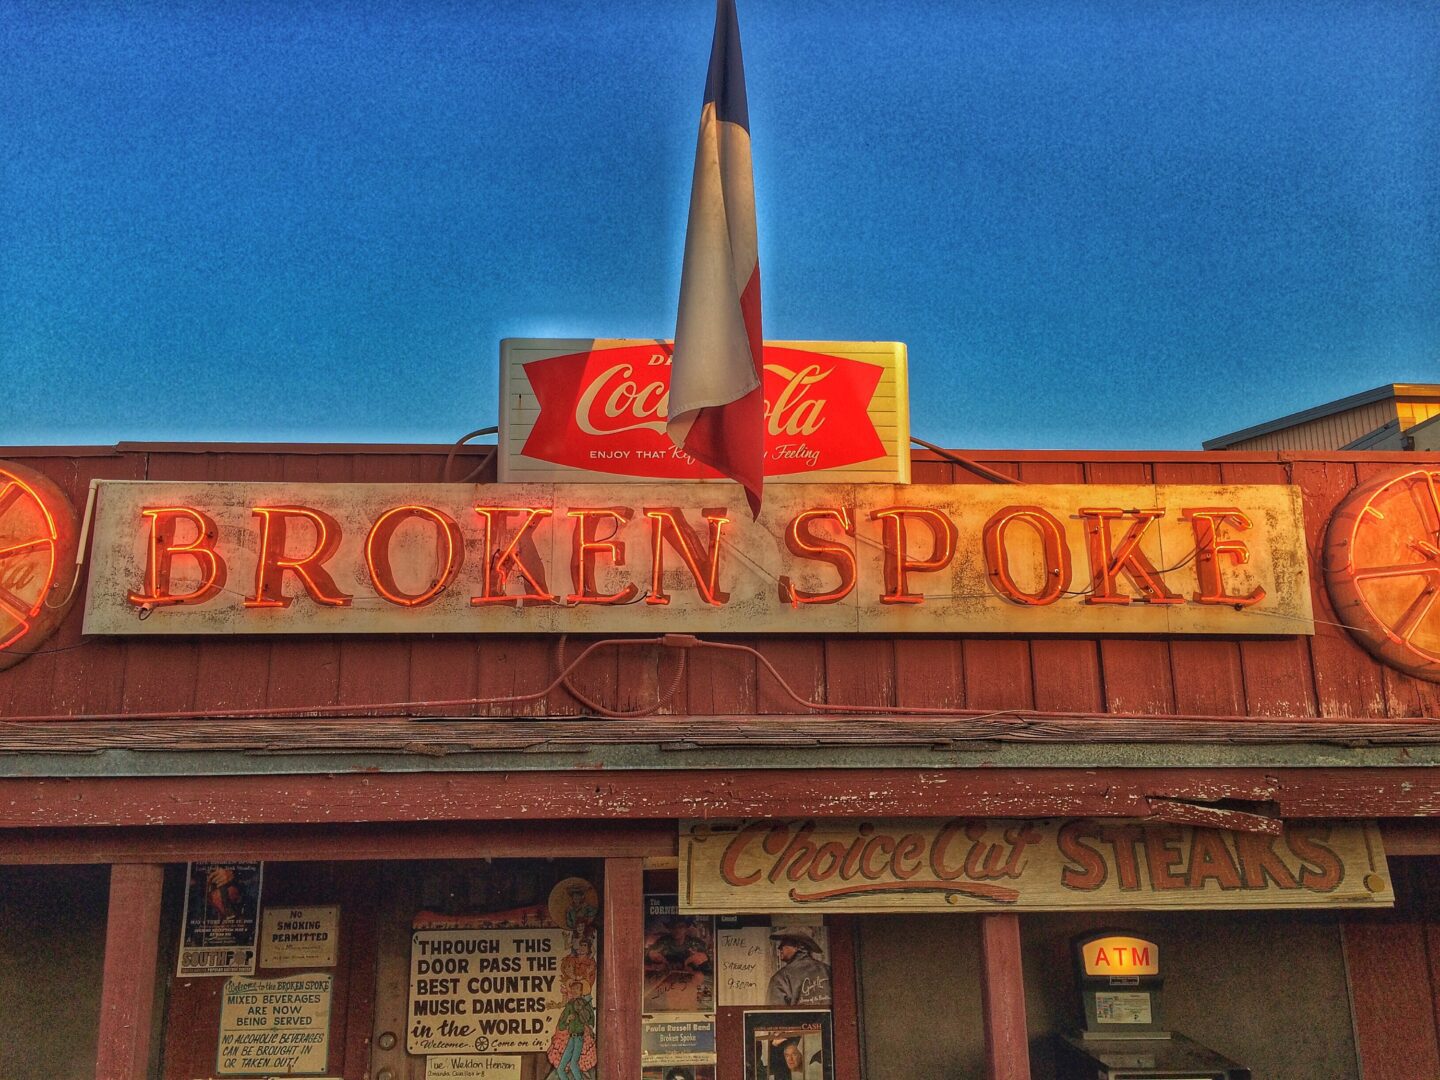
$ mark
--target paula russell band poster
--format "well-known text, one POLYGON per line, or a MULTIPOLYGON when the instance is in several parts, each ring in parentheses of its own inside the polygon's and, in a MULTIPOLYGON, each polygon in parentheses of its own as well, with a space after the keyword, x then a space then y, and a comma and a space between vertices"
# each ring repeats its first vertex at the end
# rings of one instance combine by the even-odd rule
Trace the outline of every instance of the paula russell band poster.
POLYGON ((263 869, 262 862, 219 863, 196 862, 188 864, 185 902, 177 974, 181 977, 223 976, 254 973, 257 959, 257 945, 263 869))
POLYGON ((645 898, 644 987, 642 1009, 644 1013, 678 1012, 695 1013, 713 1012, 715 1005, 715 933, 713 917, 680 914, 676 894, 649 894, 645 898))
POLYGON ((832 1017, 829 1011, 744 1012, 744 1032, 747 1051, 744 1080, 833 1080, 832 1017))

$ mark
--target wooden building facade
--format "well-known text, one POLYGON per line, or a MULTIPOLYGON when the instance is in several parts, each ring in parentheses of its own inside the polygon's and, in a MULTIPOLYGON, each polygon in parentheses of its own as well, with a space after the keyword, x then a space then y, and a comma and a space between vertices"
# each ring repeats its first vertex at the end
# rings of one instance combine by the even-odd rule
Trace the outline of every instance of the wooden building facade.
MULTIPOLYGON (((198 1079, 240 1074, 220 1054, 226 980, 176 974, 190 864, 263 864, 266 909, 337 908, 338 951, 322 969, 329 1013, 323 1077, 411 1080, 444 1074, 406 1041, 416 1028, 412 935, 502 910, 537 910, 565 882, 591 883, 598 944, 596 1011, 577 1067, 531 1052, 497 1075, 523 1080, 579 1075, 641 1080, 648 896, 680 888, 686 822, 1079 821, 1269 836, 1314 822, 1378 823, 1396 904, 1382 909, 970 911, 826 914, 822 925, 830 980, 826 1080, 897 1080, 912 1073, 1013 1080, 1059 1076, 1055 1041, 1076 1023, 1079 996, 1067 949, 1075 935, 1115 925, 1166 943, 1168 1021, 1263 1076, 1404 1080, 1440 1074, 1440 684, 1421 658, 1407 667, 1360 643, 1326 586, 1331 519, 1357 490, 1421 468, 1434 491, 1440 458, 1412 453, 1028 452, 983 453, 983 465, 1026 485, 1247 485, 1299 492, 1314 633, 998 633, 978 620, 941 633, 675 634, 656 610, 653 633, 86 635, 80 604, 0 676, 0 1002, 10 1027, 0 1044, 0 1076, 198 1079)), ((379 446, 124 444, 114 448, 0 448, 0 459, 51 479, 81 517, 93 481, 425 485, 474 472, 482 489, 495 475, 486 450, 379 446)), ((758 1080, 747 1008, 714 1001, 715 1080, 758 1080)), ((915 484, 991 486, 961 461, 927 451, 911 462, 915 484)), ((1428 585, 1440 524, 1420 504, 1420 589, 1428 585)), ((97 567, 89 561, 72 584, 82 598, 97 567)), ((292 967, 268 967, 262 954, 256 976, 282 979, 292 967)), ((1440 618, 1426 603, 1414 623, 1440 618)))

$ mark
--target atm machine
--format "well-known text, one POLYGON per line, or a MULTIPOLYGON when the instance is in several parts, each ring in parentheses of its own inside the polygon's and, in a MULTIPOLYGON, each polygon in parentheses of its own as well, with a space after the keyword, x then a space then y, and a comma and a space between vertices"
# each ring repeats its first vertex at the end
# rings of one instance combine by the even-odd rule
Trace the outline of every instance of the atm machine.
POLYGON ((1179 1034, 1165 1030, 1160 997, 1163 984, 1158 943, 1118 930, 1104 930, 1078 936, 1073 940, 1077 977, 1083 1001, 1084 1027, 1078 1035, 1061 1037, 1057 1058, 1057 1080, 1251 1080, 1251 1071, 1179 1034))

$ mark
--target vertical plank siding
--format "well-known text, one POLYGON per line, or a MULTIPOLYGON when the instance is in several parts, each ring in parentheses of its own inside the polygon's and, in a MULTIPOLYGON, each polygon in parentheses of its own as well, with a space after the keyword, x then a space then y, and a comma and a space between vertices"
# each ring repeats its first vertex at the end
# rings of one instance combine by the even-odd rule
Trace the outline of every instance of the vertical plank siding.
MULTIPOLYGON (((267 701, 269 707, 286 707, 339 704, 340 643, 338 639, 307 635, 304 641, 272 641, 267 701)), ((345 483, 351 480, 351 457, 344 455, 310 455, 305 457, 287 456, 282 465, 282 479, 287 482, 314 483, 345 483)), ((343 592, 353 591, 346 582, 338 581, 338 585, 343 592)))
MULTIPOLYGON (((44 711, 84 713, 118 710, 126 706, 123 695, 129 651, 124 642, 113 640, 103 642, 82 639, 81 631, 84 579, 77 584, 77 601, 57 633, 39 647, 50 653, 27 660, 17 671, 38 663, 43 665, 34 675, 36 684, 46 689, 44 711), (45 661, 50 671, 46 680, 45 661)), ((91 479, 116 477, 127 479, 143 478, 146 463, 141 458, 74 458, 60 462, 59 474, 39 467, 57 481, 80 515, 84 512, 91 479)), ((137 679, 144 676, 143 661, 137 679)), ((185 660, 177 657, 183 672, 185 660)))
POLYGON ((1293 481, 1300 486, 1304 499, 1305 531, 1315 603, 1315 635, 1310 639, 1319 715, 1345 717, 1385 716, 1385 699, 1380 666, 1372 660, 1343 627, 1323 585, 1322 544, 1331 513, 1357 484, 1354 464, 1332 461, 1296 461, 1292 468, 1293 481))
MULTIPOLYGON (((1174 713, 1176 709, 1171 657, 1171 642, 1161 639, 1109 637, 1099 640, 1102 676, 1106 694, 1105 711, 1138 715, 1174 713)), ((1142 484, 1155 482, 1152 465, 1139 461, 1123 462, 1099 462, 1088 464, 1085 471, 1086 482, 1105 484, 1142 484)))
POLYGON ((1436 925, 1434 860, 1403 859, 1391 863, 1396 895, 1396 909, 1383 912, 1347 912, 1342 921, 1342 938, 1361 1073, 1365 1080, 1404 1080, 1440 1076, 1440 1037, 1436 1013, 1440 990, 1428 945, 1432 944, 1436 925))
MULTIPOLYGON (((1211 715, 1228 716, 1243 715, 1245 711, 1244 682, 1239 642, 1231 640, 1204 638, 1178 638, 1170 641, 1171 669, 1177 713, 1184 715, 1211 715)), ((1219 462, 1164 462, 1154 465, 1154 479, 1157 484, 1202 484, 1217 485, 1223 483, 1219 462)), ((1168 566, 1180 561, 1186 553, 1166 551, 1164 565, 1168 566)))
MULTIPOLYGON (((195 708, 202 710, 264 708, 269 695, 271 647, 267 640, 241 637, 209 636, 200 639, 195 708)), ((209 478, 216 481, 251 481, 275 478, 282 475, 283 457, 278 454, 223 453, 210 456, 209 478)), ((230 581, 225 587, 244 596, 250 583, 230 581)), ((145 642, 133 641, 127 644, 132 652, 142 651, 145 642)), ((149 472, 147 479, 170 479, 162 472, 149 472)))
MULTIPOLYGON (((1317 554, 1331 511, 1359 482, 1414 460, 1414 456, 1094 453, 1073 455, 1014 452, 984 463, 1028 483, 1296 484, 1303 496, 1317 626, 1314 638, 1095 638, 934 635, 893 638, 845 635, 734 637, 764 653, 803 699, 846 705, 1157 715, 1440 717, 1440 687, 1381 667, 1340 626, 1326 594, 1317 554)), ((538 690, 559 671, 559 640, 548 635, 289 638, 279 643, 248 636, 153 640, 82 637, 79 604, 36 656, 0 676, 5 712, 10 715, 237 709, 501 696, 538 690)), ((257 446, 254 453, 230 447, 202 452, 174 449, 23 458, 61 484, 79 509, 94 478, 418 483, 437 479, 444 457, 440 452, 309 452, 257 446)), ((748 655, 699 651, 688 654, 681 688, 659 713, 786 715, 804 711, 748 655)), ((612 708, 646 710, 671 684, 678 656, 661 649, 603 651, 576 673, 574 683, 587 697, 612 708)), ((561 687, 542 701, 514 705, 434 709, 438 713, 532 716, 584 714, 588 709, 561 687)), ((933 455, 919 455, 913 464, 916 483, 988 484, 968 469, 933 455)), ((564 643, 572 658, 589 640, 573 636, 564 643)), ((250 583, 232 582, 226 587, 242 593, 250 583)))
MULTIPOLYGON (((1099 659, 1098 640, 1083 638, 1035 638, 1030 640, 1034 708, 1044 711, 1104 712, 1105 694, 1099 659)), ((1066 484, 1084 483, 1085 478, 1084 465, 1079 462, 1051 461, 1026 461, 1021 464, 1018 477, 1025 483, 1066 484)))

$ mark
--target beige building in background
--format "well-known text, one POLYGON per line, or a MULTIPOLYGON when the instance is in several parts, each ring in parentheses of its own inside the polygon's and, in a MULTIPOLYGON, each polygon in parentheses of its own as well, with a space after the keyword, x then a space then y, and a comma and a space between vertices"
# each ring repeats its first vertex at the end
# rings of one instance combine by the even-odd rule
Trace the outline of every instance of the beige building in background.
POLYGON ((1435 451, 1440 446, 1440 384, 1414 384, 1392 383, 1204 441, 1205 450, 1265 451, 1272 450, 1435 451))

